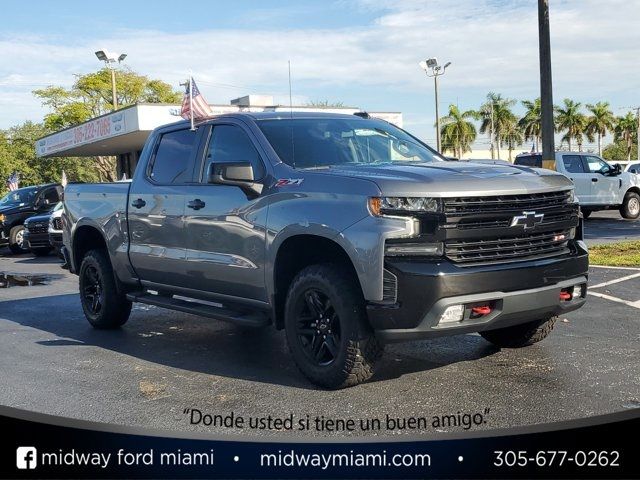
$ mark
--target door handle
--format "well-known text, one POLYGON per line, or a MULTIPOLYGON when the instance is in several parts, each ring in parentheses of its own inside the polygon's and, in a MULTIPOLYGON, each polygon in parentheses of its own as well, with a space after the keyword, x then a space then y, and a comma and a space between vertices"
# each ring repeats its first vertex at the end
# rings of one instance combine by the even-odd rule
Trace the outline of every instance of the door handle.
POLYGON ((139 209, 140 208, 144 207, 146 204, 146 203, 143 199, 139 198, 137 199, 131 203, 132 206, 139 209))
POLYGON ((205 207, 205 202, 204 202, 199 199, 196 199, 189 202, 188 201, 187 207, 196 210, 198 210, 205 207))
POLYGON ((594 182, 598 182, 598 179, 596 178, 592 178, 591 181, 594 182))

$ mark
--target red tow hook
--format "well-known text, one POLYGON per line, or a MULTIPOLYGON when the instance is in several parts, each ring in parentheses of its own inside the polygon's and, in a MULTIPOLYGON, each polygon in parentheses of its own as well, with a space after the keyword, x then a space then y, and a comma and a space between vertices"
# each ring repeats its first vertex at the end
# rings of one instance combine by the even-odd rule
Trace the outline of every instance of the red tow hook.
POLYGON ((491 313, 492 309, 490 306, 479 306, 473 307, 471 308, 472 312, 474 315, 483 316, 488 314, 491 313))
POLYGON ((572 295, 570 292, 566 291, 561 291, 560 294, 560 300, 565 301, 569 301, 572 299, 572 295))

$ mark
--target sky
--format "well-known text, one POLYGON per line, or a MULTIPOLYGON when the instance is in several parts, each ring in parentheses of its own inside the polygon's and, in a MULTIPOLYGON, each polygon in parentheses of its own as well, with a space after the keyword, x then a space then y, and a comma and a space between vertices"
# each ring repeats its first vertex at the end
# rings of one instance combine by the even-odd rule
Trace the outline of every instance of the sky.
MULTIPOLYGON (((478 108, 490 90, 519 100, 539 97, 537 6, 536 0, 343 0, 303 1, 271 0, 197 1, 183 3, 161 0, 151 2, 111 0, 106 2, 31 0, 27 8, 20 2, 2 2, 0 35, 0 129, 28 120, 39 121, 47 111, 30 92, 48 85, 72 85, 75 75, 95 71, 101 67, 93 52, 102 49, 128 54, 125 64, 135 71, 166 81, 177 88, 191 70, 201 91, 209 103, 228 103, 230 99, 251 93, 273 95, 277 103, 288 104, 287 61, 291 61, 294 104, 320 100, 338 101, 370 111, 402 111, 405 128, 430 143, 435 143, 433 85, 417 64, 429 56, 452 64, 440 81, 440 110, 445 113, 450 103, 464 110, 478 108)), ((550 0, 554 103, 568 97, 586 103, 609 101, 616 116, 640 104, 640 0, 550 0)), ((479 138, 476 146, 487 149, 488 138, 479 138)))

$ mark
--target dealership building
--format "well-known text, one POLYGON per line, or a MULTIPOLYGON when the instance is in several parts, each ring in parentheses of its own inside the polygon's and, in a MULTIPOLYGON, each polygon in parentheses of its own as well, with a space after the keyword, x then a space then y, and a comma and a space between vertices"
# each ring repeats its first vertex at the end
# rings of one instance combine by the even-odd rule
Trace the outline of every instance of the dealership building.
MULTIPOLYGON (((158 104, 136 104, 89 120, 83 123, 60 131, 39 139, 35 145, 37 157, 64 156, 84 157, 117 156, 117 176, 131 178, 136 166, 145 142, 152 130, 160 126, 182 120, 179 115, 180 105, 158 104)), ((227 105, 210 105, 214 114, 220 114, 236 112, 280 112, 287 113, 291 110, 298 112, 323 112, 353 114, 363 110, 352 107, 339 107, 289 106, 275 105, 271 95, 248 95, 233 100, 227 105)), ((383 119, 402 128, 402 114, 398 112, 368 112, 371 116, 383 119)))

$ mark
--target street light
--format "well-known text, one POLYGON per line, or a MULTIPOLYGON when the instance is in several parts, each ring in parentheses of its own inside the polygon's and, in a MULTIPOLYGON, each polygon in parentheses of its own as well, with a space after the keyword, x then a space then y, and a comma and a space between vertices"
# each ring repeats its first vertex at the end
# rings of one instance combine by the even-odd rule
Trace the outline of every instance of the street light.
POLYGON ((441 140, 440 123, 439 110, 438 87, 438 77, 444 74, 446 70, 451 64, 451 62, 447 62, 442 66, 438 64, 437 58, 430 58, 424 61, 419 62, 419 66, 423 69, 428 77, 434 77, 435 99, 435 108, 436 122, 437 136, 436 134, 437 142, 437 151, 441 153, 441 140))
POLYGON ((128 55, 124 53, 118 55, 117 53, 111 52, 104 50, 100 50, 95 52, 96 57, 101 61, 105 62, 107 68, 111 71, 112 91, 112 98, 113 110, 115 111, 117 108, 116 82, 115 75, 115 62, 121 63, 128 55))

